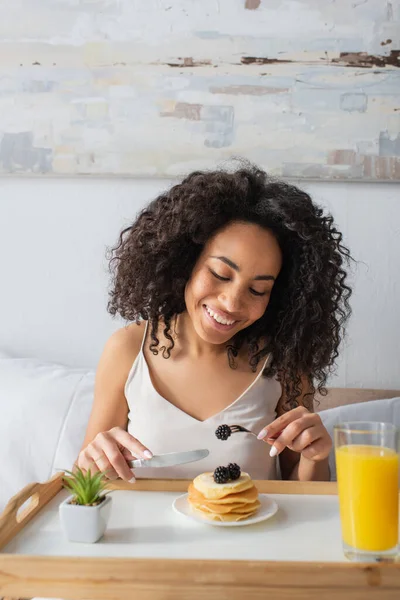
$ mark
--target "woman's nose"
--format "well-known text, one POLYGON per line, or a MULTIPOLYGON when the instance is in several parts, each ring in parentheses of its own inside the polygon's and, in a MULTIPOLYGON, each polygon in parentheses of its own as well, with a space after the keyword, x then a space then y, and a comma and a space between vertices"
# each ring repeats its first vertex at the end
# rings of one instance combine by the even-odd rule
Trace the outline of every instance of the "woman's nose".
POLYGON ((241 294, 237 290, 233 290, 229 292, 224 291, 224 292, 220 294, 220 298, 219 298, 221 305, 222 309, 229 313, 233 313, 237 312, 241 309, 243 304, 241 294))

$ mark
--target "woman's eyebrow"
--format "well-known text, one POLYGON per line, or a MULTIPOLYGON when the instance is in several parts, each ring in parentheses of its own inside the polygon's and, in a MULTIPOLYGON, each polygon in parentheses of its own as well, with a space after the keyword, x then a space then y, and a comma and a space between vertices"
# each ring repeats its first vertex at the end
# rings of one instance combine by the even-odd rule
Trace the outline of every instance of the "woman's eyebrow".
MULTIPOLYGON (((240 270, 239 266, 228 258, 224 256, 211 256, 211 258, 214 258, 220 260, 236 271, 239 272, 240 270)), ((275 281, 275 277, 271 275, 259 275, 253 278, 256 280, 275 281)))
POLYGON ((228 258, 224 256, 211 256, 211 258, 214 258, 220 260, 229 266, 236 271, 239 272, 240 270, 239 266, 228 258))

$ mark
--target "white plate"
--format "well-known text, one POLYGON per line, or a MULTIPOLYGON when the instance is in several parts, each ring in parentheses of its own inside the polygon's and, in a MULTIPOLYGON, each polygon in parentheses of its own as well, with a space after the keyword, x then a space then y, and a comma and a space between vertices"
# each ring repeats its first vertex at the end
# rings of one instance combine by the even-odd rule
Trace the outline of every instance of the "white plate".
POLYGON ((178 513, 198 522, 219 527, 230 527, 245 526, 261 522, 273 516, 278 511, 278 506, 276 502, 264 494, 259 494, 259 498, 261 505, 256 514, 249 518, 241 521, 223 522, 210 520, 194 512, 188 501, 188 495, 187 493, 177 497, 173 503, 173 509, 178 513))

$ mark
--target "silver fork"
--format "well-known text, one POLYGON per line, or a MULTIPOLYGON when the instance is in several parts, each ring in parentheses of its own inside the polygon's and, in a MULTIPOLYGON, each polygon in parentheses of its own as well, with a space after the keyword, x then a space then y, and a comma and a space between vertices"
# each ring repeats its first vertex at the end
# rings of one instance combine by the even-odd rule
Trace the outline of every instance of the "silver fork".
POLYGON ((229 427, 231 431, 231 433, 242 432, 250 433, 252 435, 256 437, 258 435, 253 432, 242 426, 238 425, 229 425, 229 427))
MULTIPOLYGON (((238 425, 229 425, 229 427, 231 431, 231 433, 242 432, 250 433, 250 434, 254 436, 258 439, 257 434, 256 434, 253 432, 242 426, 238 425)), ((268 439, 275 439, 281 434, 279 433, 274 436, 268 439)))

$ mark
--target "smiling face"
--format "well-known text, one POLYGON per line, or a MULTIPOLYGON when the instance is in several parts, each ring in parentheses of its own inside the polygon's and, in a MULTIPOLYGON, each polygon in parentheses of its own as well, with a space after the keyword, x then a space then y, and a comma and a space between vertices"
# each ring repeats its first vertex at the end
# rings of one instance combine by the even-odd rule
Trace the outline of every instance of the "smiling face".
POLYGON ((251 223, 233 222, 228 225, 207 242, 194 268, 185 290, 185 301, 187 310, 196 332, 204 341, 214 344, 224 344, 241 330, 249 326, 262 317, 268 305, 273 286, 282 266, 282 254, 278 243, 271 231, 251 223))

